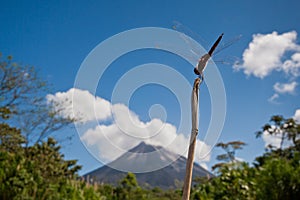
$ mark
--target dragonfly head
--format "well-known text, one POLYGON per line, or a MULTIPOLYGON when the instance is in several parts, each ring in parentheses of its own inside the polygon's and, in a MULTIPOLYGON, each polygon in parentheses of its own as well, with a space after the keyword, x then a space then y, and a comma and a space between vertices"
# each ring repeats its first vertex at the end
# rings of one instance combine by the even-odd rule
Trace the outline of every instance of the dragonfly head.
POLYGON ((194 68, 194 72, 196 75, 200 75, 200 73, 197 68, 194 68))
POLYGON ((198 76, 201 80, 202 82, 204 78, 203 73, 200 73, 197 68, 194 68, 194 72, 197 76, 198 74, 198 76))

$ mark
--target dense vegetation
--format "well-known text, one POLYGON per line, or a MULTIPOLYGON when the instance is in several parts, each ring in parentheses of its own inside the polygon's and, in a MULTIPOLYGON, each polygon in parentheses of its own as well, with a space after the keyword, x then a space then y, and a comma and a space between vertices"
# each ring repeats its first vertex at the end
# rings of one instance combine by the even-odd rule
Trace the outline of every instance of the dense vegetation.
MULTIPOLYGON (((77 173, 80 168, 74 160, 65 160, 57 141, 51 137, 54 132, 68 125, 76 120, 62 117, 59 110, 54 109, 52 103, 45 101, 44 97, 47 85, 39 79, 32 67, 22 66, 13 62, 11 56, 4 60, 0 56, 0 92, 1 96, 0 101, 0 199, 112 199, 181 199, 181 189, 164 191, 158 188, 148 189, 140 188, 133 173, 129 173, 116 186, 101 184, 89 184, 79 178, 77 173)), ((281 116, 273 116, 268 124, 264 125, 261 130, 256 133, 257 138, 267 134, 279 137, 281 142, 279 148, 269 145, 263 155, 256 158, 252 164, 236 160, 235 152, 241 149, 246 143, 239 141, 234 141, 226 143, 220 143, 216 146, 224 149, 225 153, 217 157, 221 162, 213 167, 217 177, 211 178, 201 178, 196 180, 197 184, 193 186, 191 193, 191 199, 298 199, 300 195, 300 124, 292 118, 285 119, 281 116)))
POLYGON ((266 151, 263 155, 256 158, 252 166, 245 162, 237 161, 234 155, 237 149, 241 149, 244 143, 239 141, 230 142, 225 144, 221 142, 218 146, 222 147, 226 152, 225 154, 218 156, 218 159, 227 162, 221 162, 213 167, 217 173, 217 177, 207 180, 199 180, 200 184, 195 186, 193 193, 193 198, 196 199, 278 199, 298 199, 300 195, 300 140, 299 136, 300 132, 300 124, 296 122, 293 118, 286 119, 281 116, 272 116, 270 122, 270 123, 264 125, 261 131, 256 132, 256 136, 259 137, 265 134, 276 136, 280 138, 280 147, 275 147, 271 145, 266 147, 266 151))

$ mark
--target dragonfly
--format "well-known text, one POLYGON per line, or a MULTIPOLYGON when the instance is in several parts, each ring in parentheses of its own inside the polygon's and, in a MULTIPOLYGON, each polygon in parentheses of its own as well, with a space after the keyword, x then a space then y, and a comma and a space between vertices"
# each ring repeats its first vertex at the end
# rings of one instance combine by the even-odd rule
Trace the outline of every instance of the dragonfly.
POLYGON ((211 57, 216 48, 219 44, 224 34, 223 32, 218 38, 210 49, 208 53, 207 53, 202 56, 201 57, 198 62, 198 63, 194 69, 194 73, 199 76, 202 80, 204 79, 203 72, 206 66, 208 61, 211 57))
MULTIPOLYGON (((241 35, 235 37, 223 43, 220 43, 224 35, 224 33, 221 34, 210 48, 208 52, 203 55, 203 51, 201 51, 195 47, 195 46, 191 40, 191 38, 195 38, 203 43, 207 43, 202 41, 204 41, 199 35, 195 33, 187 27, 183 25, 179 22, 175 21, 173 26, 171 27, 175 30, 179 32, 180 36, 183 40, 189 47, 188 56, 187 54, 186 56, 187 52, 178 52, 178 54, 185 55, 186 57, 193 58, 191 59, 195 61, 194 73, 200 77, 198 78, 204 79, 203 73, 208 62, 210 62, 210 58, 214 55, 214 56, 235 43, 241 38, 241 35)), ((240 58, 227 56, 226 59, 218 60, 214 60, 215 63, 223 64, 228 65, 238 65, 239 63, 239 59, 240 58)))

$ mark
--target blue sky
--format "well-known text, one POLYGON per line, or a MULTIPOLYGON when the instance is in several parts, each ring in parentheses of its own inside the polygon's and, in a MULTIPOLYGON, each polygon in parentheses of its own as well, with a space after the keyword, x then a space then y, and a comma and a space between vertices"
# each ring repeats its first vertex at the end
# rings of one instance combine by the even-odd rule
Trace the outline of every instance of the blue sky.
MULTIPOLYGON (((282 64, 286 61, 292 60, 292 55, 299 51, 298 47, 291 49, 280 42, 293 36, 277 38, 285 33, 299 33, 291 44, 299 44, 300 24, 299 2, 295 0, 251 1, 155 1, 76 1, 11 1, 2 2, 0 10, 0 51, 4 55, 13 55, 15 61, 35 66, 39 69, 41 76, 53 84, 54 92, 66 92, 73 87, 76 75, 82 63, 86 57, 99 43, 116 34, 133 28, 154 27, 172 28, 173 20, 179 21, 210 44, 224 31, 224 41, 242 34, 241 39, 235 44, 220 53, 219 57, 234 56, 242 59, 245 51, 253 40, 253 35, 260 34, 267 37, 259 37, 250 53, 255 56, 264 55, 262 49, 270 47, 268 38, 278 39, 278 50, 264 56, 269 58, 276 54, 282 64), (272 35, 274 31, 278 33, 272 35)), ((257 59, 258 64, 249 58, 248 62, 243 60, 246 67, 240 67, 240 71, 235 71, 232 66, 224 65, 218 66, 224 83, 227 100, 227 110, 224 128, 218 141, 242 140, 248 144, 244 149, 237 156, 251 163, 256 155, 263 154, 265 142, 261 139, 255 139, 254 133, 275 114, 281 114, 287 117, 292 117, 299 108, 299 76, 278 66, 271 66, 275 62, 264 63, 264 59, 257 59), (265 75, 261 72, 253 71, 255 67, 260 65, 270 70, 265 75)), ((138 65, 151 62, 166 64, 173 67, 181 73, 192 83, 195 77, 191 66, 186 62, 173 55, 153 50, 144 50, 130 53, 122 56, 109 67, 99 84, 96 95, 109 101, 115 84, 124 73, 138 65)), ((162 104, 168 114, 166 122, 178 126, 180 119, 178 102, 173 94, 166 88, 155 85, 147 85, 134 92, 128 107, 143 121, 149 121, 148 111, 152 104, 162 104)), ((84 166, 81 174, 102 165, 87 152, 76 134, 71 144, 62 148, 67 158, 75 158, 84 166)), ((206 86, 202 85, 200 96, 200 136, 207 128, 210 116, 210 107, 209 94, 206 86)), ((208 167, 215 162, 214 158, 220 151, 213 149, 208 167)), ((66 129, 63 133, 76 133, 76 129, 66 129)))

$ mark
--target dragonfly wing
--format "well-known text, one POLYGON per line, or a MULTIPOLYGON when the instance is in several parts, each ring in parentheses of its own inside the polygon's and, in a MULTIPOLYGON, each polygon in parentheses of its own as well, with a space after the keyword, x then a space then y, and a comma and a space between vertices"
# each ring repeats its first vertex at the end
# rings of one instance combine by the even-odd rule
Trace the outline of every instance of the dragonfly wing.
MULTIPOLYGON (((180 33, 180 36, 183 40, 189 47, 191 52, 199 58, 201 56, 201 49, 197 48, 197 46, 195 46, 191 40, 193 40, 190 37, 182 33, 180 33)), ((202 52, 202 56, 203 54, 202 52)), ((203 52, 203 49, 202 51, 203 52)))
POLYGON ((206 48, 209 48, 209 44, 208 44, 207 40, 203 39, 200 35, 197 34, 188 27, 177 21, 173 21, 173 26, 171 27, 175 30, 185 34, 199 42, 200 44, 206 48))
POLYGON ((225 65, 240 65, 242 62, 240 58, 235 56, 228 56, 224 57, 216 56, 218 57, 213 57, 213 60, 208 61, 211 62, 212 62, 225 65))
POLYGON ((199 58, 200 57, 198 53, 191 49, 187 51, 178 49, 174 47, 171 46, 173 45, 161 44, 163 43, 157 44, 159 43, 155 44, 155 48, 159 50, 161 50, 169 52, 167 49, 172 49, 172 53, 180 56, 193 62, 194 63, 194 67, 198 62, 199 58))
POLYGON ((223 50, 229 47, 235 43, 236 42, 240 40, 242 36, 243 35, 238 35, 240 36, 237 36, 229 40, 224 43, 223 43, 217 47, 217 48, 214 53, 214 55, 218 54, 219 53, 223 50))
MULTIPOLYGON (((173 21, 173 25, 172 27, 173 29, 191 37, 197 41, 203 46, 204 44, 204 47, 208 48, 209 46, 206 40, 205 40, 199 35, 181 23, 177 21, 173 21)), ((238 35, 224 42, 219 45, 218 46, 214 52, 213 55, 215 55, 219 53, 225 49, 229 47, 241 39, 242 35, 238 35)), ((189 40, 185 38, 184 40, 189 44, 190 44, 191 48, 195 48, 193 46, 189 40)), ((194 50, 194 52, 198 52, 194 50)), ((202 54, 203 56, 203 53, 202 54)))

